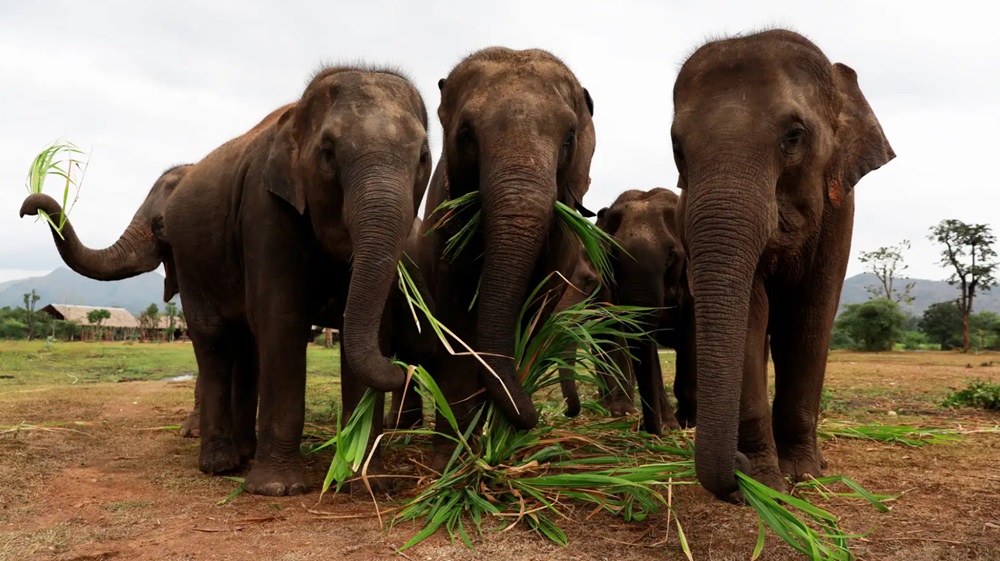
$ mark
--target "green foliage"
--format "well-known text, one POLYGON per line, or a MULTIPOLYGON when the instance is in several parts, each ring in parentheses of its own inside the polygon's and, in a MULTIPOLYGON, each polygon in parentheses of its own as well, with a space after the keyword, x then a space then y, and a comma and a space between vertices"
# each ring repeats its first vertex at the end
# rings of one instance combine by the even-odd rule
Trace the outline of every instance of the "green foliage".
POLYGON ((925 310, 918 324, 919 328, 931 341, 940 345, 944 351, 954 347, 962 346, 962 314, 957 303, 953 300, 933 304, 925 310))
POLYGON ((970 315, 969 322, 971 345, 974 350, 1000 350, 1000 315, 993 312, 986 311, 970 315))
POLYGON ((900 276, 904 274, 908 266, 904 263, 902 253, 911 248, 909 240, 904 240, 897 246, 886 246, 870 252, 860 252, 859 261, 867 265, 870 272, 876 276, 879 281, 878 285, 867 286, 866 289, 873 298, 884 298, 901 303, 911 303, 914 299, 910 294, 915 284, 914 282, 907 282, 900 291, 897 281, 901 281, 900 276))
POLYGON ((69 340, 79 336, 81 330, 79 325, 73 322, 57 320, 43 312, 29 311, 22 307, 15 308, 3 307, 0 311, 0 339, 26 339, 29 332, 29 316, 34 323, 34 334, 51 336, 61 340, 69 340))
POLYGON ((883 298, 877 298, 864 303, 847 305, 844 310, 835 321, 835 326, 842 330, 856 343, 858 349, 867 352, 875 352, 891 350, 893 342, 903 336, 902 328, 906 320, 906 316, 901 310, 897 302, 883 298))
POLYGON ((968 383, 966 388, 948 394, 942 404, 942 406, 951 408, 964 407, 978 408, 996 411, 1000 411, 1000 384, 992 383, 978 379, 968 383))
POLYGON ((849 350, 855 348, 855 343, 843 326, 839 325, 835 323, 831 335, 830 348, 838 350, 849 350))
POLYGON ((107 309, 99 309, 93 310, 87 313, 87 319, 89 324, 100 326, 104 319, 110 319, 110 313, 107 309))
POLYGON ((62 212, 57 221, 50 217, 43 211, 39 211, 40 217, 45 219, 62 238, 62 229, 70 211, 78 196, 87 164, 75 158, 75 154, 84 154, 73 143, 55 141, 36 156, 31 165, 26 180, 26 184, 29 194, 42 193, 46 181, 51 174, 60 178, 64 181, 62 201, 62 212), (76 187, 76 196, 71 204, 69 201, 69 194, 72 187, 76 187), (63 153, 65 160, 59 158, 63 153))
POLYGON ((905 350, 923 350, 928 344, 928 339, 926 335, 917 331, 905 331, 903 339, 903 346, 905 350))

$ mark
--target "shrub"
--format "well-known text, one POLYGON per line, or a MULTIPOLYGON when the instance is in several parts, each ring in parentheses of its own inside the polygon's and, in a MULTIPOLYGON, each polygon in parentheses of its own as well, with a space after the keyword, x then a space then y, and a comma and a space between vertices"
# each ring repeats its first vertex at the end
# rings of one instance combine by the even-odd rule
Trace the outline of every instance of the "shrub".
POLYGON ((893 342, 904 337, 902 328, 906 321, 906 317, 896 302, 883 298, 877 298, 861 304, 847 305, 835 322, 835 326, 843 330, 856 344, 856 349, 867 352, 875 352, 891 350, 893 342))
POLYGON ((929 343, 928 338, 924 334, 917 331, 908 331, 904 333, 903 342, 903 348, 906 350, 921 350, 929 343))
POLYGON ((942 406, 951 408, 964 407, 979 408, 989 410, 1000 410, 1000 384, 991 383, 978 379, 968 383, 967 388, 948 394, 942 404, 942 406))

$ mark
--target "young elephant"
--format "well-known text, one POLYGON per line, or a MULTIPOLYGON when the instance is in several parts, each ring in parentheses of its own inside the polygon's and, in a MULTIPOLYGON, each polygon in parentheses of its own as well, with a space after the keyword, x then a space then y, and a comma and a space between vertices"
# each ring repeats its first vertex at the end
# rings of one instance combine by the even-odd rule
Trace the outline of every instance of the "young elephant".
POLYGON ((380 347, 380 324, 402 250, 430 173, 425 106, 417 90, 406 78, 393 71, 352 67, 329 67, 317 73, 298 101, 276 110, 246 134, 220 146, 189 170, 165 208, 164 225, 172 248, 180 291, 201 377, 200 426, 201 439, 200 468, 207 473, 222 473, 236 468, 252 452, 255 460, 245 481, 248 492, 270 495, 298 494, 306 491, 299 450, 304 418, 305 354, 311 324, 341 328, 344 383, 362 384, 385 392, 403 387, 404 371, 392 365, 380 347), (259 410, 256 436, 250 419, 232 419, 230 402, 255 403, 254 395, 231 396, 231 388, 253 387, 252 378, 259 379, 259 410))
POLYGON ((737 499, 735 468, 776 489, 787 488, 782 473, 799 480, 823 474, 823 460, 817 445, 816 429, 830 338, 850 251, 854 210, 853 187, 862 177, 893 159, 895 155, 858 84, 856 72, 841 63, 833 64, 816 45, 798 34, 782 29, 709 42, 693 53, 682 66, 674 86, 673 149, 682 192, 677 212, 679 232, 688 257, 695 305, 698 421, 695 460, 699 482, 720 499, 737 499), (775 372, 773 419, 767 399, 768 349, 773 356, 775 372))
MULTIPOLYGON (((425 210, 424 232, 441 219, 442 212, 434 212, 441 203, 478 190, 483 226, 458 256, 445 255, 445 245, 473 213, 462 213, 421 239, 420 266, 434 295, 438 318, 481 355, 489 370, 469 356, 452 356, 439 344, 434 375, 464 425, 487 395, 516 428, 527 429, 536 425, 539 417, 530 397, 521 387, 512 357, 519 313, 530 291, 554 270, 569 278, 575 265, 571 244, 578 243, 553 214, 556 200, 572 207, 579 205, 589 185, 589 168, 595 145, 592 99, 565 63, 543 50, 514 50, 496 47, 476 52, 462 61, 439 84, 442 99, 438 111, 444 132, 442 156, 432 179, 425 210)), ((566 284, 556 277, 550 284, 562 290, 566 284)), ((548 314, 562 295, 549 302, 548 314)), ((448 425, 439 417, 438 430, 448 425)))
MULTIPOLYGON (((617 305, 649 307, 656 310, 644 320, 653 336, 652 340, 631 343, 630 350, 633 360, 618 352, 618 358, 627 360, 621 371, 630 373, 639 387, 645 431, 660 435, 662 427, 694 426, 695 418, 694 316, 692 299, 688 284, 686 257, 677 232, 675 218, 678 196, 669 190, 657 188, 649 191, 629 190, 622 193, 610 207, 602 209, 598 214, 597 226, 617 240, 618 247, 611 247, 614 281, 607 290, 609 300, 617 305), (676 371, 673 387, 679 404, 676 417, 666 397, 657 345, 674 349, 676 353, 676 371)), ((611 390, 605 401, 612 413, 632 404, 633 380, 609 380, 606 384, 611 390)))

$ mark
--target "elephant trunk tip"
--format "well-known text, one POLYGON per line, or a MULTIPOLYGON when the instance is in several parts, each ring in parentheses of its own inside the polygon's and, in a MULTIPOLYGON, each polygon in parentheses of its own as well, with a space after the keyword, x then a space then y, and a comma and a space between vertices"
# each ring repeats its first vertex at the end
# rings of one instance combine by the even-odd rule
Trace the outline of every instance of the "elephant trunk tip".
POLYGON ((27 215, 36 216, 39 210, 46 212, 48 214, 55 214, 61 212, 61 209, 56 201, 51 197, 42 193, 34 193, 27 196, 20 207, 19 216, 22 218, 27 215))
MULTIPOLYGON (((696 474, 701 485, 719 499, 728 502, 739 502, 739 485, 735 474, 737 470, 750 476, 752 468, 748 458, 742 453, 737 451, 734 453, 732 466, 716 466, 708 467, 704 461, 700 462, 697 459, 697 441, 696 444, 696 474)), ((725 461, 720 461, 719 464, 730 464, 725 461)))

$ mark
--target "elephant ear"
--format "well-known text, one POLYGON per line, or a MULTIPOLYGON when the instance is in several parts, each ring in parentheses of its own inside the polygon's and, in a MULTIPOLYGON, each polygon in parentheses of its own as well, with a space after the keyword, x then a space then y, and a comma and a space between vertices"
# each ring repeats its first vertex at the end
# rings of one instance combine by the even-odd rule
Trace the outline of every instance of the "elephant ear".
POLYGON ((582 125, 577 133, 577 139, 575 155, 572 165, 567 174, 567 190, 574 208, 587 218, 594 217, 594 213, 583 206, 582 201, 589 188, 591 180, 590 175, 590 167, 596 144, 596 136, 592 118, 593 112, 593 102, 588 91, 583 87, 584 102, 587 108, 587 113, 581 116, 582 125))
POLYGON ((831 67, 840 107, 839 114, 835 125, 835 152, 826 174, 828 196, 834 207, 838 208, 845 197, 862 177, 892 160, 895 156, 879 122, 858 85, 856 71, 841 63, 836 63, 831 67))
POLYGON ((301 215, 305 213, 306 203, 304 187, 292 168, 292 160, 298 156, 298 145, 293 135, 294 109, 283 114, 276 123, 277 132, 269 153, 264 170, 264 181, 268 191, 287 202, 301 215))

